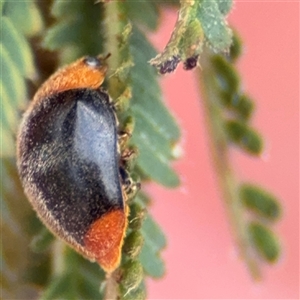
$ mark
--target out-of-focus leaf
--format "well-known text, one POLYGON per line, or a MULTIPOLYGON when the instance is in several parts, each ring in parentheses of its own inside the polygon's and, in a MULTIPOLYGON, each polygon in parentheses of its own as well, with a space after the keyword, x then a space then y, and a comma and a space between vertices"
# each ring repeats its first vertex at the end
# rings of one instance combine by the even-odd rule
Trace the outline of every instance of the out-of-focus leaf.
POLYGON ((241 56, 243 49, 243 47, 241 39, 237 33, 236 31, 233 31, 232 43, 230 48, 229 57, 231 62, 235 63, 240 56, 241 56))
POLYGON ((230 120, 225 122, 225 129, 228 136, 229 140, 248 152, 249 153, 254 155, 258 155, 262 152, 263 146, 262 138, 260 136, 255 130, 249 127, 249 126, 242 122, 234 120, 230 120))
POLYGON ((3 6, 2 10, 2 14, 8 17, 13 23, 19 32, 27 36, 33 36, 37 34, 42 30, 44 26, 43 21, 41 14, 33 0, 28 0, 24 1, 6 1, 3 6))
POLYGON ((64 256, 64 265, 61 272, 53 277, 49 282, 47 288, 43 292, 40 300, 57 299, 102 299, 102 295, 100 293, 100 284, 104 279, 104 273, 96 263, 91 263, 68 247, 58 254, 64 256))
POLYGON ((275 196, 271 195, 270 193, 266 191, 261 188, 251 184, 243 184, 240 188, 240 196, 241 200, 245 207, 249 209, 255 213, 259 216, 263 217, 269 220, 276 220, 280 217, 281 209, 278 201, 275 196))
POLYGON ((0 122, 1 128, 1 141, 0 156, 8 156, 13 157, 15 154, 15 139, 21 112, 26 106, 27 102, 27 91, 25 83, 25 78, 34 78, 36 74, 31 50, 28 41, 25 40, 24 34, 31 35, 37 33, 41 26, 34 28, 30 25, 25 29, 27 23, 20 29, 19 19, 22 10, 22 22, 28 21, 33 15, 38 19, 39 13, 34 3, 28 2, 22 2, 6 1, 2 6, 0 52, 0 64, 1 74, 0 85, 1 93, 0 97, 1 109, 1 118, 0 122))
MULTIPOLYGON (((18 176, 14 159, 6 157, 0 160, 1 167, 0 171, 1 175, 1 191, 0 195, 2 216, 1 229, 1 236, 2 242, 1 257, 2 279, 3 281, 2 292, 5 299, 32 299, 36 298, 37 292, 37 287, 32 285, 32 282, 28 281, 28 277, 32 270, 30 262, 31 257, 35 263, 39 264, 41 257, 33 254, 33 258, 29 250, 29 246, 31 237, 27 230, 26 225, 32 212, 28 202, 23 193, 21 185, 18 176)), ((47 265, 41 265, 42 268, 47 268, 47 265)), ((47 277, 40 277, 40 279, 47 279, 47 277)))
POLYGON ((96 4, 94 0, 78 1, 65 1, 55 0, 53 4, 52 11, 53 16, 57 18, 57 22, 47 31, 43 43, 44 47, 50 50, 60 50, 61 61, 65 64, 70 62, 76 58, 86 55, 97 55, 102 52, 104 42, 103 37, 102 26, 103 9, 101 9, 101 3, 96 4))
POLYGON ((224 92, 220 94, 220 96, 222 103, 228 109, 235 114, 240 120, 244 121, 248 121, 250 118, 253 112, 254 108, 254 104, 252 100, 246 95, 244 94, 235 93, 233 94, 224 92))
POLYGON ((131 1, 126 1, 124 4, 128 14, 128 18, 139 24, 141 24, 145 26, 149 29, 154 31, 157 27, 158 23, 158 16, 159 18, 157 5, 155 2, 146 0, 141 0, 132 5, 131 1))
POLYGON ((1 64, 2 72, 6 75, 1 77, 1 85, 5 88, 7 96, 9 97, 9 101, 11 105, 13 105, 16 110, 24 107, 26 102, 26 89, 24 79, 20 71, 16 66, 13 61, 7 49, 2 45, 1 46, 0 56, 1 54, 1 64))
POLYGON ((48 250, 54 239, 54 237, 49 231, 49 230, 44 227, 43 227, 39 233, 39 234, 34 237, 30 245, 32 250, 36 252, 42 252, 46 250, 48 250))
POLYGON ((22 33, 17 30, 9 18, 3 15, 1 22, 1 42, 4 47, 7 51, 11 59, 14 63, 16 67, 24 77, 32 78, 35 74, 35 69, 33 61, 32 53, 28 43, 22 34, 22 33))
POLYGON ((280 245, 278 239, 275 235, 270 229, 263 225, 257 222, 253 222, 249 224, 249 230, 254 246, 259 254, 267 261, 270 263, 273 263, 277 261, 279 257, 280 253, 280 245))
POLYGON ((232 95, 238 92, 239 84, 239 77, 235 69, 223 56, 219 55, 213 55, 211 58, 212 67, 214 68, 216 75, 218 86, 217 86, 220 91, 225 92, 231 95, 232 95))

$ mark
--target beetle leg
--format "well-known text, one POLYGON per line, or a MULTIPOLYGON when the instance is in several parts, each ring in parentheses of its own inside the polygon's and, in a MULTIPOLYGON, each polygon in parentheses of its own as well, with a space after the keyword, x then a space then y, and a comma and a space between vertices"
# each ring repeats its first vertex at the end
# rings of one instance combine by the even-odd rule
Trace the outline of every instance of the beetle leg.
POLYGON ((135 160, 137 156, 137 150, 134 148, 127 148, 121 152, 121 162, 120 160, 121 165, 124 168, 128 169, 132 169, 135 163, 135 160))
POLYGON ((123 130, 122 130, 118 132, 118 143, 122 149, 123 148, 124 148, 128 141, 131 137, 132 136, 130 132, 123 130))
POLYGON ((120 171, 122 182, 122 186, 127 196, 127 200, 129 200, 133 198, 139 190, 140 190, 141 186, 140 182, 135 182, 130 176, 127 170, 126 170, 122 167, 120 167, 120 171))
POLYGON ((123 163, 125 163, 136 158, 137 154, 137 150, 132 148, 126 148, 121 154, 121 161, 122 159, 123 163))
POLYGON ((140 190, 141 186, 140 182, 132 182, 130 186, 127 190, 126 192, 128 199, 129 200, 135 197, 135 196, 139 190, 140 190))
POLYGON ((118 141, 121 148, 121 149, 124 148, 128 141, 131 137, 133 132, 134 127, 134 123, 132 117, 127 117, 123 124, 122 128, 119 130, 118 135, 118 141))

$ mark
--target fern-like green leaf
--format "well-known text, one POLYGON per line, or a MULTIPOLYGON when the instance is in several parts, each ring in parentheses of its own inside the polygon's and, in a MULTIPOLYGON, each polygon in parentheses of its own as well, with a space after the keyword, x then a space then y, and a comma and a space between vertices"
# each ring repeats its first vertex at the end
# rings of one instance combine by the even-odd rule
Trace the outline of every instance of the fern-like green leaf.
MULTIPOLYGON (((24 108, 26 101, 26 88, 24 78, 16 65, 13 60, 5 46, 6 45, 1 45, 1 65, 2 73, 6 75, 1 77, 1 84, 5 92, 3 96, 8 95, 8 101, 16 109, 24 108)), ((3 111, 5 111, 5 107, 4 109, 3 111)))
POLYGON ((200 0, 198 1, 180 1, 181 7, 178 13, 178 18, 173 32, 167 45, 162 53, 150 60, 150 63, 157 67, 160 73, 163 74, 172 72, 176 69, 179 62, 183 61, 185 70, 190 70, 197 66, 202 53, 204 44, 208 44, 210 48, 216 52, 227 52, 231 46, 232 40, 232 32, 226 22, 226 15, 230 10, 232 5, 232 1, 206 0, 200 0))
POLYGON ((229 158, 229 149, 232 144, 237 145, 249 154, 256 155, 261 154, 263 147, 263 140, 259 133, 253 129, 249 121, 253 111, 253 101, 242 91, 240 77, 234 65, 242 50, 241 43, 238 37, 234 36, 231 48, 232 53, 227 56, 213 53, 207 48, 206 56, 203 60, 201 73, 202 85, 208 118, 212 133, 214 160, 216 164, 216 171, 220 178, 225 200, 231 216, 241 253, 252 276, 256 279, 260 278, 260 261, 253 253, 254 248, 267 262, 273 262, 277 260, 279 253, 279 245, 268 221, 277 219, 280 213, 280 207, 274 197, 254 185, 240 185, 234 178, 229 158), (262 220, 267 223, 263 225, 258 222, 262 220))
POLYGON ((221 2, 214 0, 202 0, 199 4, 198 16, 201 22, 204 33, 207 41, 212 49, 219 52, 220 51, 228 50, 231 44, 232 40, 232 34, 231 29, 227 25, 224 19, 224 12, 228 13, 231 7, 230 1, 226 1, 227 5, 222 6, 216 2, 221 2))
POLYGON ((21 15, 20 7, 24 10, 22 13, 23 18, 24 18, 24 11, 28 13, 25 17, 29 20, 32 16, 36 17, 38 22, 39 14, 35 5, 30 1, 22 3, 18 6, 15 2, 8 1, 2 4, 1 27, 0 54, 0 65, 1 75, 0 83, 1 93, 0 97, 1 107, 1 143, 0 156, 9 156, 13 157, 15 154, 15 137, 20 116, 20 111, 26 107, 27 99, 27 91, 25 83, 25 78, 31 78, 35 77, 35 70, 32 53, 28 43, 25 38, 24 34, 31 35, 41 29, 41 24, 37 25, 32 24, 30 25, 28 20, 28 29, 23 27, 21 31, 19 22, 21 15))
POLYGON ((33 78, 35 74, 35 70, 32 53, 28 43, 25 38, 12 23, 11 19, 5 16, 3 16, 1 20, 1 32, 2 30, 1 39, 2 44, 8 52, 15 65, 20 71, 21 75, 28 78, 33 78))
POLYGON ((8 52, 3 45, 0 45, 0 61, 2 73, 6 76, 2 76, 0 80, 0 86, 2 90, 1 96, 1 116, 2 138, 2 147, 0 150, 0 156, 15 156, 15 144, 14 144, 18 121, 19 121, 18 110, 23 107, 26 101, 26 89, 24 79, 21 74, 19 70, 15 65, 12 60, 8 52))
MULTIPOLYGON (((144 221, 142 225, 141 232, 144 237, 144 244, 140 256, 140 260, 146 273, 151 277, 158 278, 164 275, 165 270, 165 266, 159 254, 161 250, 165 248, 167 243, 166 238, 164 234, 158 225, 149 214, 148 214, 144 221)), ((136 201, 143 207, 146 207, 144 201, 144 195, 142 194, 137 197, 136 201)))
POLYGON ((103 51, 103 46, 104 42, 102 28, 103 9, 99 8, 101 4, 95 4, 95 1, 91 0, 81 1, 65 1, 55 0, 53 4, 51 12, 57 21, 47 32, 43 42, 44 47, 50 50, 59 50, 61 62, 63 64, 68 63, 84 55, 97 55, 103 51))
POLYGON ((161 100, 160 90, 155 72, 147 63, 155 52, 153 48, 142 33, 138 29, 134 29, 130 41, 130 51, 134 61, 134 66, 131 71, 132 89, 132 97, 129 111, 135 119, 135 128, 131 142, 139 147, 139 155, 137 159, 137 165, 142 172, 147 177, 155 180, 167 186, 177 186, 179 183, 178 175, 170 168, 170 160, 174 159, 173 148, 179 137, 179 130, 173 118, 167 110, 161 100))
POLYGON ((227 15, 229 13, 232 6, 233 1, 231 0, 216 0, 216 2, 218 6, 219 10, 223 15, 227 15))
POLYGON ((155 251, 155 246, 153 246, 152 242, 146 239, 140 255, 140 260, 142 264, 146 274, 150 276, 155 278, 159 278, 163 276, 165 272, 165 266, 164 262, 158 254, 158 251, 155 251))

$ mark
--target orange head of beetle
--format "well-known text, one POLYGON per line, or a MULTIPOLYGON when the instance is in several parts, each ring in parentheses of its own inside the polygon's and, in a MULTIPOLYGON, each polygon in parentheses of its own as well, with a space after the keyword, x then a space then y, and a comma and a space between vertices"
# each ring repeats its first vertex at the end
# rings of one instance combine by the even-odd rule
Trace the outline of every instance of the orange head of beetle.
POLYGON ((49 78, 46 83, 39 90, 36 94, 33 102, 39 101, 45 97, 52 95, 52 94, 72 89, 84 88, 88 88, 95 89, 99 88, 103 82, 107 71, 107 65, 104 61, 111 55, 109 54, 104 57, 100 56, 94 57, 87 56, 79 59, 73 63, 67 66, 60 69, 49 78))

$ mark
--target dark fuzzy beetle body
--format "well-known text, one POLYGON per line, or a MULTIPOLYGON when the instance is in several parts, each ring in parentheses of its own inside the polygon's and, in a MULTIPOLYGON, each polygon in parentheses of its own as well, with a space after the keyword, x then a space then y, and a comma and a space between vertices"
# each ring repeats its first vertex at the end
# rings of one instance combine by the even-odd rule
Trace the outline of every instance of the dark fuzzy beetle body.
POLYGON ((117 136, 115 115, 108 102, 107 95, 97 90, 79 89, 62 92, 51 96, 45 99, 42 105, 26 118, 23 126, 24 130, 21 134, 20 144, 22 148, 19 167, 21 177, 26 186, 34 186, 35 197, 43 199, 42 203, 53 219, 58 220, 62 229, 79 244, 83 246, 83 238, 90 225, 109 210, 116 209, 124 209, 122 192, 119 175, 119 155, 117 149, 117 136))
MULTIPOLYGON (((21 179, 27 196, 40 217, 50 230, 66 241, 78 251, 92 260, 97 260, 106 271, 111 272, 116 268, 120 260, 120 252, 127 223, 126 195, 122 183, 123 178, 126 171, 122 169, 122 155, 119 148, 117 127, 118 123, 114 109, 107 93, 98 88, 84 87, 85 83, 76 88, 68 83, 53 92, 53 88, 45 85, 41 89, 34 100, 33 104, 25 114, 18 139, 18 166, 21 179)), ((84 66, 88 65, 92 70, 102 67, 98 59, 95 63, 91 57, 87 64, 85 60, 78 61, 75 70, 76 75, 78 71, 77 66, 79 62, 84 66)), ((72 81, 75 77, 70 75, 70 70, 63 78, 54 76, 48 85, 57 86, 69 75, 72 81)), ((64 69, 57 73, 63 73, 64 69)))

